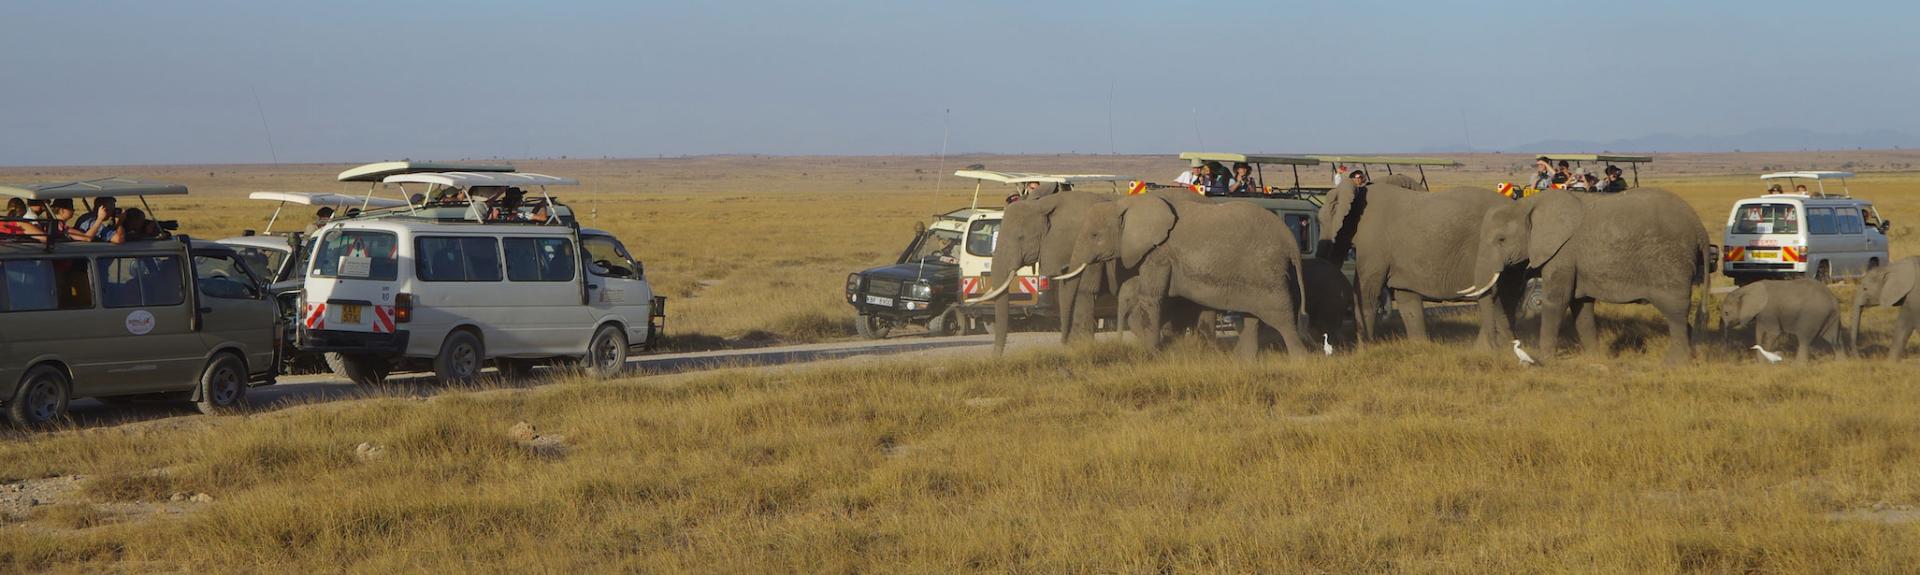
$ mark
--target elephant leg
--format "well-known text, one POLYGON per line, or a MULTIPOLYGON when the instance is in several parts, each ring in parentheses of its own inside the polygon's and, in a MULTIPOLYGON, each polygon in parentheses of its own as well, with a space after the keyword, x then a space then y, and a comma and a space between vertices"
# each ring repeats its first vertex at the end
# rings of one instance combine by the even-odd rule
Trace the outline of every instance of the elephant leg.
POLYGON ((1896 361, 1902 358, 1907 340, 1915 328, 1915 322, 1908 316, 1907 307, 1903 305, 1901 309, 1900 316, 1893 331, 1893 338, 1890 344, 1890 358, 1896 361))
POLYGON ((1689 293, 1688 297, 1682 297, 1677 300, 1655 300, 1656 309, 1662 314, 1667 321, 1669 329, 1669 349, 1664 360, 1669 364, 1684 364, 1691 360, 1690 334, 1687 315, 1692 303, 1689 293))
POLYGON ((1101 284, 1099 276, 1079 278, 1075 280, 1079 285, 1075 291, 1079 292, 1073 310, 1072 329, 1071 340, 1085 342, 1093 340, 1097 325, 1096 311, 1101 284))
MULTIPOLYGON (((1274 308, 1260 310, 1256 313, 1247 314, 1249 319, 1257 318, 1267 324, 1275 327, 1290 355, 1303 356, 1307 354, 1307 350, 1298 332, 1298 324, 1294 319, 1294 307, 1291 302, 1282 301, 1274 308)), ((1257 327, 1257 323, 1248 322, 1250 327, 1257 327)))
POLYGON ((1399 292, 1394 299, 1394 306, 1399 312, 1406 329, 1408 340, 1412 341, 1427 342, 1428 338, 1424 313, 1424 305, 1423 298, 1414 292, 1399 292))
POLYGON ((1561 322, 1568 310, 1569 302, 1558 298, 1551 298, 1542 305, 1539 318, 1540 322, 1539 331, 1539 348, 1541 358, 1552 358, 1556 350, 1561 327, 1561 322))
MULTIPOLYGON (((1255 314, 1245 314, 1243 318, 1243 325, 1236 348, 1236 354, 1242 361, 1251 361, 1256 359, 1260 343, 1261 321, 1255 314)), ((1284 335, 1287 331, 1281 328, 1280 332, 1284 335)))
POLYGON ((1591 300, 1573 302, 1576 308, 1575 315, 1575 328, 1582 348, 1586 351, 1599 351, 1601 347, 1597 329, 1597 320, 1595 314, 1596 302, 1591 300))
POLYGON ((1812 334, 1796 334, 1795 336, 1797 347, 1795 361, 1801 363, 1807 362, 1810 354, 1811 343, 1813 339, 1812 334))
POLYGON ((1359 289, 1360 296, 1358 304, 1361 311, 1359 318, 1361 325, 1356 326, 1360 339, 1367 340, 1377 339, 1378 335, 1377 328, 1380 297, 1384 289, 1384 281, 1377 282, 1367 278, 1362 278, 1359 289))

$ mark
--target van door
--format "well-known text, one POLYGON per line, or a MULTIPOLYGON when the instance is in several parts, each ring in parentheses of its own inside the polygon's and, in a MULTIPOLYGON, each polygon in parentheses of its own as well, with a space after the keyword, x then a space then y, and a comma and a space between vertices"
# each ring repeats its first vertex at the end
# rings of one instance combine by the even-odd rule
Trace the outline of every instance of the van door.
POLYGON ((185 289, 188 270, 180 255, 148 256, 98 257, 95 261, 104 330, 100 338, 86 342, 89 349, 97 349, 90 361, 75 359, 74 368, 77 389, 81 379, 91 379, 88 392, 76 391, 76 395, 144 393, 191 389, 207 356, 198 335, 192 331, 192 313, 185 289))
POLYGON ((230 256, 223 254, 196 254, 193 259, 196 288, 198 292, 201 320, 200 342, 206 351, 231 343, 241 348, 249 373, 257 373, 277 365, 274 351, 277 317, 273 302, 267 295, 261 280, 230 256))
POLYGON ((500 329, 513 331, 515 339, 525 342, 528 353, 548 356, 578 354, 583 348, 595 319, 581 300, 582 285, 578 276, 581 258, 577 255, 573 239, 565 236, 510 237, 501 238, 508 289, 515 296, 506 309, 511 319, 500 329))
POLYGON ((644 268, 630 256, 625 247, 614 237, 601 235, 581 235, 581 246, 587 272, 586 283, 588 304, 594 315, 594 321, 581 327, 580 335, 573 349, 575 353, 584 351, 593 329, 601 320, 614 319, 622 322, 626 327, 629 345, 638 345, 646 340, 649 323, 652 295, 649 284, 645 281, 644 268))
POLYGON ((1883 265, 1889 263, 1888 239, 1881 229, 1882 221, 1873 205, 1864 203, 1859 206, 1862 216, 1866 239, 1865 243, 1869 259, 1877 259, 1883 265))
POLYGON ((1864 274, 1869 257, 1868 238, 1858 207, 1838 206, 1834 210, 1834 224, 1837 229, 1836 240, 1844 254, 1836 253, 1837 262, 1832 267, 1833 276, 1837 278, 1857 277, 1864 274))
POLYGON ((392 333, 396 327, 390 316, 398 288, 399 267, 398 238, 391 232, 371 230, 336 228, 328 231, 319 243, 305 288, 307 292, 305 306, 299 317, 307 329, 372 333, 392 333))
POLYGON ((1786 201, 1757 201, 1737 205, 1731 216, 1725 239, 1725 258, 1729 272, 1776 273, 1794 267, 1797 261, 1804 261, 1806 244, 1799 205, 1786 201))
MULTIPOLYGON (((0 274, 4 274, 4 301, 0 303, 0 338, 8 342, 7 360, 24 362, 43 357, 59 358, 66 361, 74 376, 74 394, 81 397, 98 394, 104 384, 109 382, 106 371, 115 367, 106 363, 132 354, 103 343, 127 337, 127 309, 103 310, 97 308, 91 262, 84 258, 33 258, 0 261, 0 274)), ((25 365, 7 365, 8 369, 19 369, 25 365)), ((148 369, 159 370, 158 364, 150 364, 148 369)))

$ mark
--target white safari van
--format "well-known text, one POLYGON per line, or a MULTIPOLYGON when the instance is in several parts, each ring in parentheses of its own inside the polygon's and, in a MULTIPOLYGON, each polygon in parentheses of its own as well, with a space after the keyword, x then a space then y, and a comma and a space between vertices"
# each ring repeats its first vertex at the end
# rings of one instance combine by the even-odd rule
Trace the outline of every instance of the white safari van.
POLYGON ((422 167, 402 161, 365 166, 342 174, 343 181, 375 181, 407 193, 408 184, 425 189, 423 201, 335 220, 316 232, 316 244, 301 296, 297 344, 303 350, 324 352, 333 370, 357 383, 378 382, 394 370, 433 370, 444 382, 473 380, 490 361, 507 376, 523 375, 539 362, 564 359, 602 377, 622 371, 630 349, 651 347, 662 326, 664 298, 654 298, 643 270, 617 238, 606 232, 578 227, 570 209, 546 196, 545 186, 578 184, 574 180, 539 174, 512 172, 417 171, 422 167))
POLYGON ((1779 192, 1737 201, 1729 215, 1723 243, 1724 273, 1740 284, 1762 279, 1803 276, 1825 281, 1861 276, 1873 268, 1888 262, 1887 221, 1880 218, 1870 201, 1852 198, 1845 182, 1853 173, 1828 171, 1778 172, 1761 176, 1765 180, 1786 182, 1779 192), (1823 185, 1830 180, 1840 181, 1840 194, 1831 196, 1823 185), (1814 183, 1815 189, 1798 191, 1801 179, 1814 183))

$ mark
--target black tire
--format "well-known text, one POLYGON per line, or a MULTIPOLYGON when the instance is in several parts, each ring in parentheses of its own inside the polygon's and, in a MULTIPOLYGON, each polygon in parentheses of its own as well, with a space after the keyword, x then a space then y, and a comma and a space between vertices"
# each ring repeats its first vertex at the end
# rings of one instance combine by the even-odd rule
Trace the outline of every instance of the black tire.
POLYGON ((1877 268, 1881 265, 1879 258, 1871 258, 1868 263, 1866 267, 1866 271, 1871 271, 1877 268))
POLYGON ((347 379, 358 385, 376 385, 382 383, 391 371, 391 364, 383 358, 368 355, 333 353, 325 353, 325 361, 328 367, 334 374, 347 379))
POLYGON ((510 380, 517 380, 530 378, 539 360, 511 358, 499 358, 494 360, 495 367, 503 378, 510 380))
POLYGON ((448 334, 433 362, 433 370, 442 384, 462 384, 471 383, 479 377, 486 364, 486 357, 484 345, 479 338, 469 331, 457 330, 448 334))
POLYGON ((891 330, 891 325, 885 320, 876 316, 862 314, 856 316, 855 324, 856 330, 861 337, 872 340, 884 339, 891 330))
POLYGON ((618 376, 625 372, 628 353, 628 341, 624 332, 618 325, 603 325, 595 332, 578 364, 582 371, 595 378, 610 378, 618 376))
POLYGON ((195 402, 195 407, 204 414, 214 414, 244 406, 246 402, 246 394, 248 386, 248 374, 244 362, 234 355, 223 353, 214 358, 200 376, 200 399, 195 402))
POLYGON ((1814 279, 1822 283, 1831 283, 1832 279, 1831 273, 1830 262, 1822 260, 1818 265, 1816 269, 1809 275, 1814 279))
POLYGON ((941 337, 956 335, 960 330, 960 320, 956 309, 949 307, 940 314, 933 317, 928 321, 927 329, 930 336, 941 337))
POLYGON ((22 377, 18 388, 5 406, 6 417, 13 425, 30 428, 49 425, 65 417, 71 391, 70 382, 62 371, 50 365, 39 365, 27 371, 22 377))

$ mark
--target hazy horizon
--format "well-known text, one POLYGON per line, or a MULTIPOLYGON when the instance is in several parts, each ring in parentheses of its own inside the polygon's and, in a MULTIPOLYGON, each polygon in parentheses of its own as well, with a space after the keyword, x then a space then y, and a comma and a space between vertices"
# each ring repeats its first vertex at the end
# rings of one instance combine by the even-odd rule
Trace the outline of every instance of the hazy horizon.
POLYGON ((1114 2, 915 4, 857 1, 739 5, 643 5, 598 1, 541 4, 399 2, 309 6, 100 2, 0 6, 0 75, 16 83, 0 100, 0 165, 358 162, 397 158, 637 158, 690 155, 930 155, 948 153, 1158 153, 1199 148, 1259 151, 1356 151, 1499 150, 1535 142, 1632 142, 1667 133, 1707 145, 1730 135, 1781 129, 1897 143, 1920 129, 1906 104, 1920 95, 1920 79, 1909 74, 1920 48, 1902 26, 1920 17, 1920 5, 1877 2, 1802 4, 1771 1, 1698 5, 1482 2, 1462 6, 1365 1, 1340 4, 1219 2, 1203 5, 1114 2))

